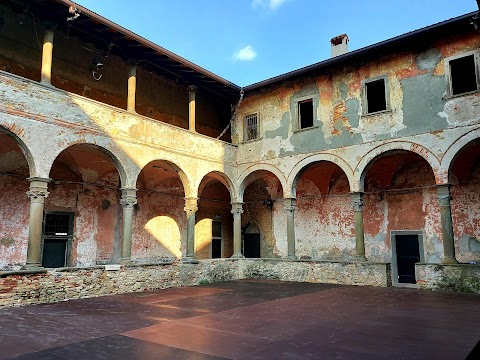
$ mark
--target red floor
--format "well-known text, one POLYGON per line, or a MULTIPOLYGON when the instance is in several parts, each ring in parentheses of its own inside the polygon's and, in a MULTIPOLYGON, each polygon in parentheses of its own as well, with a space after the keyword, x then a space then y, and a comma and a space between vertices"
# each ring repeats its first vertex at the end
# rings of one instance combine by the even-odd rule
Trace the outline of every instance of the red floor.
POLYGON ((251 280, 113 296, 42 305, 0 309, 0 359, 246 359, 465 359, 480 339, 480 295, 435 293, 410 289, 343 286, 251 280))

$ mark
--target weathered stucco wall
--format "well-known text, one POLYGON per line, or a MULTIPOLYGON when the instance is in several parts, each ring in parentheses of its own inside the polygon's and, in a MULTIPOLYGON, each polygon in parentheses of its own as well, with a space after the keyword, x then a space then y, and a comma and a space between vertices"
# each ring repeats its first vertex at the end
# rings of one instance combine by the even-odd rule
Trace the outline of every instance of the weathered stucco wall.
POLYGON ((28 189, 28 181, 24 179, 7 176, 0 176, 0 269, 8 268, 13 269, 17 269, 24 265, 27 253, 28 233, 29 211, 30 206, 28 197, 25 194, 28 189))
MULTIPOLYGON (((353 208, 348 192, 364 191, 364 221, 367 258, 376 261, 392 261, 391 232, 398 230, 414 230, 422 233, 425 261, 439 263, 443 256, 440 216, 436 184, 452 183, 452 206, 456 253, 459 261, 476 261, 480 259, 478 236, 478 180, 474 175, 467 181, 457 185, 452 178, 451 163, 457 161, 479 164, 478 148, 471 149, 465 159, 457 159, 456 155, 465 146, 479 137, 478 123, 480 119, 477 93, 448 98, 444 58, 476 49, 480 46, 480 37, 473 30, 467 33, 451 34, 436 40, 432 40, 382 53, 377 56, 344 65, 338 65, 248 93, 242 103, 232 133, 234 142, 238 143, 237 160, 240 189, 250 173, 267 170, 284 183, 283 196, 297 198, 295 221, 296 253, 299 257, 327 258, 336 257, 347 259, 354 255, 353 208), (390 109, 381 113, 364 115, 362 81, 386 75, 390 109), (317 179, 325 178, 338 181, 327 173, 319 173, 309 178, 306 173, 321 161, 338 165, 346 176, 344 189, 337 194, 330 194, 327 186, 317 179), (314 110, 314 127, 297 130, 297 101, 312 97, 314 110), (243 142, 243 116, 258 112, 259 139, 243 142), (378 160, 389 154, 389 161, 378 160), (377 162, 377 170, 371 170, 377 162)), ((276 255, 286 256, 286 235, 285 212, 273 212, 276 255)))
POLYGON ((236 143, 241 143, 243 138, 243 117, 250 113, 259 112, 261 141, 252 141, 240 149, 238 158, 241 162, 255 160, 257 161, 301 153, 309 153, 367 142, 389 139, 445 129, 449 127, 477 123, 480 116, 477 95, 445 100, 446 82, 443 57, 476 49, 480 44, 480 38, 473 30, 472 33, 449 37, 450 42, 442 41, 425 44, 419 49, 415 47, 414 52, 405 50, 399 52, 384 54, 368 62, 356 62, 343 67, 335 67, 315 77, 303 77, 263 90, 258 90, 247 95, 243 101, 232 134, 236 143), (364 115, 362 96, 362 81, 382 76, 387 76, 390 107, 386 112, 370 115, 364 115), (296 102, 303 97, 311 97, 314 101, 314 127, 300 131, 296 127, 296 102))
POLYGON ((198 187, 206 174, 215 171, 232 180, 236 173, 234 165, 235 148, 223 142, 161 123, 74 95, 40 85, 5 73, 0 73, 0 124, 4 130, 0 157, 2 169, 8 175, 2 182, 5 197, 19 200, 4 202, 1 210, 3 215, 1 224, 2 238, 15 240, 15 246, 10 246, 11 240, 3 240, 8 245, 0 245, 0 267, 14 269, 25 263, 28 226, 29 201, 25 193, 28 189, 28 181, 19 180, 24 186, 13 185, 18 181, 10 178, 13 173, 25 180, 29 176, 53 179, 49 185, 45 208, 47 212, 65 211, 74 213, 74 236, 67 262, 73 266, 89 266, 117 261, 120 255, 122 209, 119 203, 121 187, 138 187, 138 205, 135 213, 132 253, 134 261, 157 261, 162 258, 179 258, 185 253, 186 230, 185 197, 197 197, 198 187), (20 167, 23 172, 14 172, 20 167), (11 216, 14 221, 6 220, 11 216))
MULTIPOLYGON (((127 107, 127 81, 129 70, 129 65, 126 60, 111 54, 105 49, 98 49, 92 44, 83 43, 76 37, 71 37, 64 33, 62 29, 57 29, 54 35, 52 73, 52 85, 64 90, 123 109, 127 107), (93 63, 96 59, 104 64, 103 69, 97 70, 93 63), (97 82, 92 75, 92 70, 96 70, 96 77, 102 76, 97 82)), ((14 15, 11 9, 2 6, 5 10, 2 14, 5 23, 2 26, 0 69, 18 75, 37 81, 40 80, 43 38, 44 28, 41 22, 33 22, 32 16, 14 15)), ((182 128, 188 128, 188 90, 186 86, 170 81, 144 69, 140 62, 137 72, 137 84, 136 111, 140 114, 182 128)), ((202 93, 203 89, 199 89, 197 104, 197 131, 208 136, 218 136, 230 119, 230 103, 221 97, 210 93, 202 93)))

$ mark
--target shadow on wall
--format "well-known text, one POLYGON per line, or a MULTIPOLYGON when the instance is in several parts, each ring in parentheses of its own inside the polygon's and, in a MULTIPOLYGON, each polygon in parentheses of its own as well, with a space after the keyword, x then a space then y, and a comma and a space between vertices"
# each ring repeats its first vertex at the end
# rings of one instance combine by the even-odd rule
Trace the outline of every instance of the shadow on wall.
POLYGON ((170 217, 166 216, 158 216, 148 221, 144 229, 156 240, 158 246, 154 249, 150 249, 146 245, 143 254, 138 253, 141 251, 137 250, 136 257, 139 258, 157 257, 164 258, 179 258, 182 256, 181 247, 181 235, 179 227, 176 221, 170 217))

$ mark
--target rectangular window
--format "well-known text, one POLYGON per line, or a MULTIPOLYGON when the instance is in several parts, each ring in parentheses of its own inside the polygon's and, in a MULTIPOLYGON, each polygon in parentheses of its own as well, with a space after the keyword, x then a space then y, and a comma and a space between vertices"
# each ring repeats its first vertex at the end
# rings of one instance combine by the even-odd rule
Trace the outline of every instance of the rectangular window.
POLYGON ((298 102, 298 127, 299 129, 303 129, 311 127, 313 127, 314 123, 313 99, 307 99, 309 100, 305 100, 298 102))
POLYGON ((222 258, 222 222, 220 221, 212 221, 212 246, 211 244, 212 250, 212 258, 222 258))
POLYGON ((477 63, 475 54, 471 54, 466 56, 458 57, 447 60, 448 64, 448 68, 450 75, 450 95, 453 96, 471 92, 477 91, 478 87, 477 78, 477 63))
POLYGON ((253 113, 255 114, 250 114, 245 116, 244 121, 244 140, 246 141, 253 140, 258 138, 258 113, 253 113))
POLYGON ((364 98, 365 114, 369 114, 387 110, 388 106, 387 92, 386 79, 384 78, 373 80, 364 82, 364 98))

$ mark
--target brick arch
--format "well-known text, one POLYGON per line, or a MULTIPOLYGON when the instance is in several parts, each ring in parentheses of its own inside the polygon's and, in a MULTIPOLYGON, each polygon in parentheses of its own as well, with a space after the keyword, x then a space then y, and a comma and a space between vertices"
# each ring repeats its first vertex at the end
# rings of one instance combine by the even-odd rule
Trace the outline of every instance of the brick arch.
POLYGON ((364 191, 364 182, 365 176, 370 165, 381 155, 388 152, 396 150, 401 150, 415 153, 422 157, 430 166, 434 174, 436 183, 439 184, 443 183, 443 178, 440 172, 440 161, 431 150, 417 143, 406 141, 393 141, 378 146, 372 149, 362 156, 361 160, 359 161, 354 170, 354 186, 352 187, 352 191, 364 191))
MULTIPOLYGON (((149 161, 145 164, 142 167, 136 176, 137 181, 139 176, 144 167, 153 162, 158 161, 167 163, 167 164, 173 168, 179 177, 182 183, 184 189, 184 193, 186 198, 195 197, 197 197, 197 193, 193 191, 191 184, 191 182, 186 173, 180 166, 173 162, 172 161, 161 158, 154 158, 149 161)), ((136 180, 135 183, 136 185, 136 180)))
POLYGON ((35 160, 29 148, 19 136, 5 127, 0 125, 0 132, 1 132, 12 138, 20 149, 25 157, 29 168, 29 172, 31 178, 37 176, 37 172, 35 160))
POLYGON ((441 172, 445 179, 445 183, 449 182, 450 176, 451 168, 456 156, 460 153, 463 148, 472 142, 476 140, 480 139, 480 129, 474 129, 467 133, 462 135, 453 142, 446 151, 441 161, 441 172))
POLYGON ((227 189, 229 191, 231 200, 232 202, 235 197, 235 195, 237 192, 234 184, 230 177, 224 173, 219 171, 210 171, 203 176, 198 187, 197 192, 197 194, 199 197, 205 187, 208 183, 208 181, 205 181, 206 177, 209 175, 221 182, 227 189))
POLYGON ((121 187, 130 187, 129 177, 130 177, 126 170, 129 164, 127 164, 125 159, 120 160, 122 157, 118 149, 107 146, 93 142, 85 141, 75 141, 70 143, 66 147, 56 149, 52 156, 49 160, 49 166, 48 168, 50 172, 55 161, 62 152, 76 145, 91 145, 96 147, 102 152, 108 156, 113 162, 119 174, 121 187))
POLYGON ((347 177, 349 184, 351 189, 354 182, 353 171, 350 165, 342 158, 336 155, 327 153, 322 153, 320 154, 316 154, 303 159, 296 164, 291 171, 288 177, 287 182, 287 187, 284 192, 290 194, 287 196, 295 198, 296 196, 296 188, 298 180, 305 169, 312 164, 317 163, 323 161, 335 164, 336 165, 341 168, 347 177))
POLYGON ((244 190, 249 185, 248 178, 256 172, 261 171, 266 171, 272 173, 277 178, 281 185, 285 196, 286 183, 286 179, 282 172, 276 167, 270 164, 264 163, 260 163, 251 166, 244 170, 237 180, 237 189, 238 191, 234 201, 232 198, 232 202, 242 202, 243 198, 244 190))

